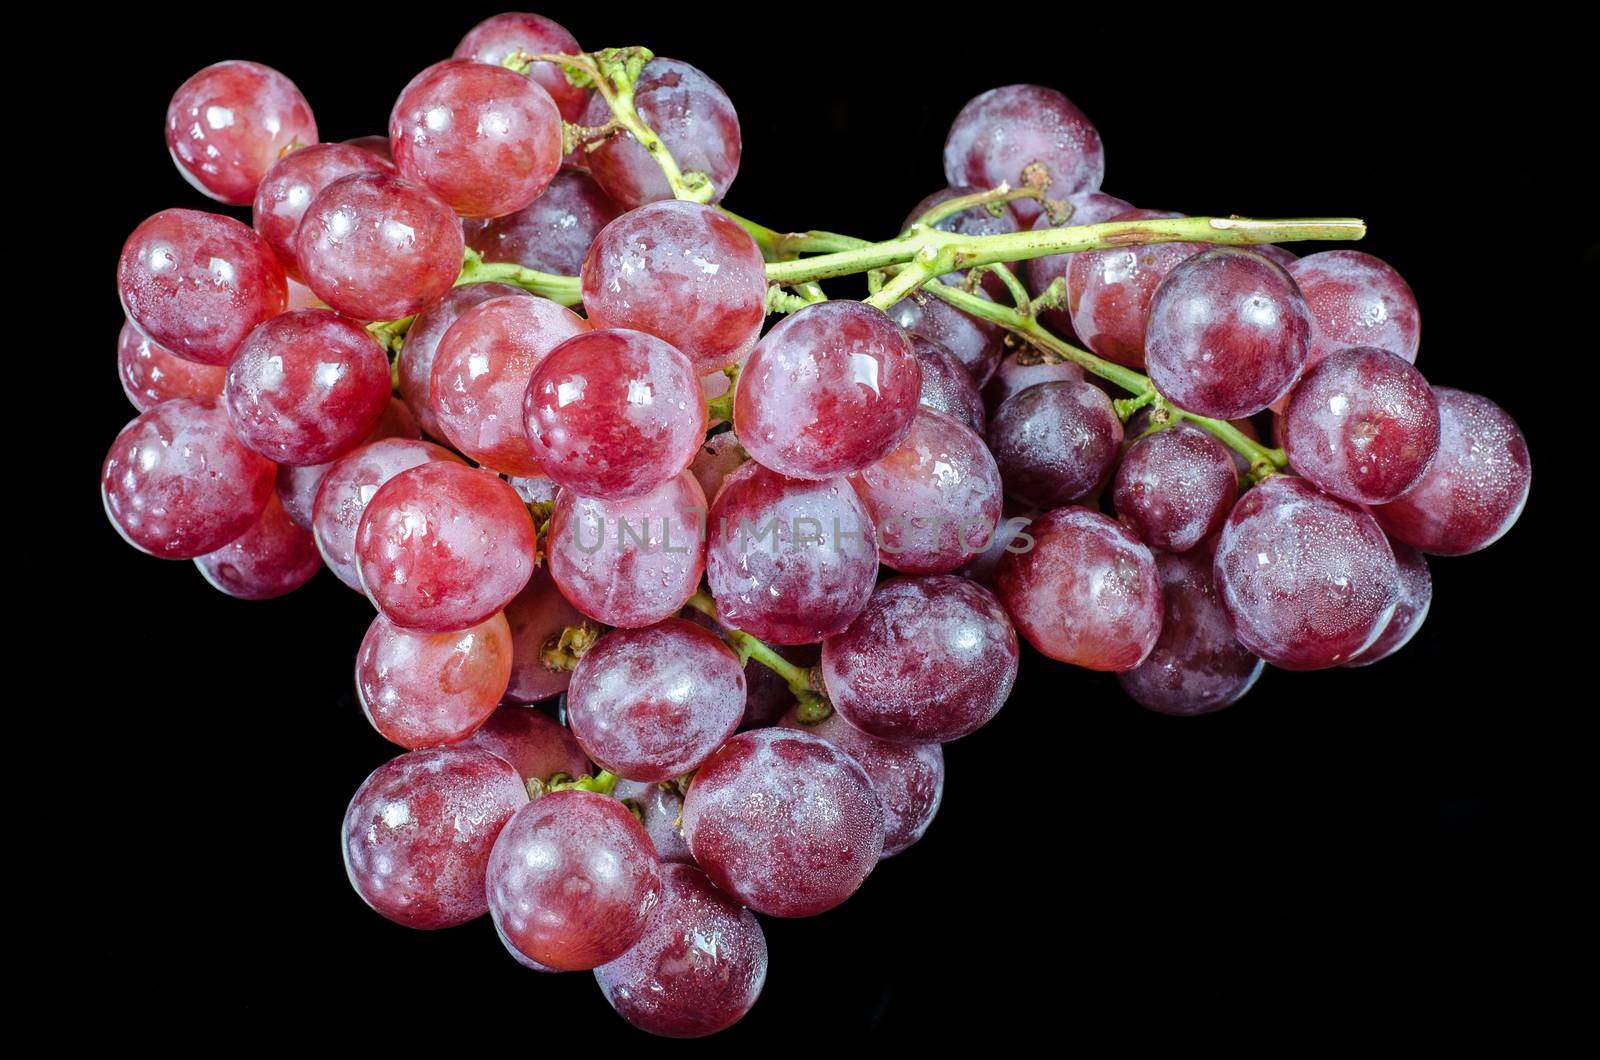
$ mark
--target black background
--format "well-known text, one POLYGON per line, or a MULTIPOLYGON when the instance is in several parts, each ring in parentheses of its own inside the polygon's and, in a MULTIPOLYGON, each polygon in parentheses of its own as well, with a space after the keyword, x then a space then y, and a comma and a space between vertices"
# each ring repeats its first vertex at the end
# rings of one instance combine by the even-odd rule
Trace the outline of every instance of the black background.
MULTIPOLYGON (((989 728, 948 748, 945 806, 923 843, 880 867, 856 897, 821 919, 766 921, 772 964, 763 1000, 720 1044, 871 1034, 899 1043, 984 1028, 990 1045, 1112 1018, 1132 1034, 1252 1021, 1260 1011, 1317 1010, 1316 1034, 1360 1010, 1413 1007, 1419 987, 1481 984, 1516 933, 1532 813, 1520 779, 1558 733, 1527 673, 1548 659, 1551 617, 1539 600, 1553 557, 1538 544, 1552 487, 1545 422, 1553 387, 1518 377, 1549 342, 1581 342, 1567 356, 1593 355, 1593 331, 1565 333, 1549 305, 1586 251, 1582 238, 1504 228, 1524 212, 1572 202, 1558 87, 1480 56, 1504 38, 1446 47, 1350 25, 1307 35, 1269 26, 1095 27, 1069 14, 879 18, 808 8, 739 16, 739 33, 662 9, 624 17, 594 4, 556 16, 588 46, 640 43, 700 66, 723 84, 743 117, 744 161, 726 205, 777 229, 815 227, 886 238, 916 200, 940 186, 943 133, 964 100, 993 85, 1032 80, 1061 88, 1095 120, 1107 144, 1106 190, 1142 206, 1248 216, 1361 215, 1372 227, 1363 248, 1394 264, 1416 290, 1426 324, 1418 366, 1431 381, 1490 394, 1522 423, 1543 476, 1520 523, 1486 554, 1434 562, 1435 608, 1403 654, 1366 670, 1266 675, 1248 699, 1217 716, 1184 721, 1145 713, 1112 680, 1027 657, 1013 700, 989 728)), ((89 267, 79 451, 65 454, 76 569, 89 593, 116 593, 83 680, 120 723, 98 727, 96 851, 84 852, 91 891, 115 877, 115 896, 86 910, 95 953, 118 968, 119 994, 151 998, 148 1014, 202 1012, 264 1027, 327 1015, 377 1042, 428 1027, 515 1038, 525 1052, 649 1044, 610 1013, 587 974, 541 978, 504 955, 487 920, 438 934, 406 931, 368 911, 346 883, 336 837, 346 801, 369 771, 395 753, 359 716, 350 672, 371 608, 327 573, 285 600, 244 604, 212 591, 189 563, 163 563, 130 551, 103 520, 93 480, 104 450, 131 413, 112 373, 112 340, 121 321, 110 278, 122 239, 144 216, 171 205, 214 209, 173 170, 160 136, 168 96, 192 71, 221 58, 254 58, 287 72, 312 102, 324 141, 381 132, 398 89, 493 9, 466 6, 455 16, 224 18, 216 9, 102 16, 113 54, 76 60, 115 65, 115 76, 75 86, 113 114, 92 133, 108 163, 84 174, 98 205, 94 223, 71 240, 89 267)))

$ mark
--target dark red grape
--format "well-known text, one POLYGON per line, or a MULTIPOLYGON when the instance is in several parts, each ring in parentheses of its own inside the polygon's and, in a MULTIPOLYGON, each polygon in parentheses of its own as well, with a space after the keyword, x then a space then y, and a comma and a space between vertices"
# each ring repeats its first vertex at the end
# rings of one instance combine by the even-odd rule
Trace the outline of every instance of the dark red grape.
POLYGON ((1061 381, 1033 385, 1010 397, 998 408, 989 426, 988 441, 1008 496, 1033 507, 1047 508, 1085 497, 1104 483, 1119 455, 1123 439, 1123 427, 1105 391, 1085 381, 1061 381))
POLYGON ((1305 298, 1313 324, 1307 362, 1308 369, 1336 350, 1352 347, 1373 347, 1386 350, 1410 363, 1415 363, 1420 341, 1420 316, 1414 294, 1399 273, 1376 257, 1354 250, 1332 250, 1309 255, 1286 266, 1305 298))
MULTIPOLYGON (((1146 329, 1153 295, 1167 274, 1184 260, 1206 249, 1204 243, 1173 243, 1119 247, 1073 254, 1067 265, 1068 301, 1072 330, 1089 350, 1104 358, 1133 367, 1142 367, 1146 360, 1146 329)), ((1105 220, 1125 221, 1173 218, 1184 215, 1157 210, 1131 209, 1105 220)))
POLYGON ((191 399, 206 404, 212 403, 221 395, 225 374, 224 366, 195 362, 178 356, 139 332, 130 321, 125 321, 119 333, 117 353, 119 377, 124 393, 139 412, 146 412, 165 401, 177 398, 191 399))
MULTIPOLYGON (((506 58, 515 53, 577 55, 583 51, 571 33, 549 18, 529 13, 504 13, 482 21, 466 34, 453 52, 453 57, 500 66, 506 58)), ((571 84, 562 65, 538 61, 529 67, 526 76, 545 89, 557 105, 564 121, 581 122, 591 90, 571 84)))
POLYGON ((548 563, 535 570, 526 587, 504 610, 513 635, 513 670, 505 698, 508 703, 527 704, 551 698, 565 692, 570 682, 571 670, 550 665, 545 656, 546 651, 554 647, 564 629, 584 626, 589 620, 559 592, 550 575, 548 563))
MULTIPOLYGON (((887 314, 906 331, 942 345, 958 359, 980 389, 989 381, 1006 348, 1006 333, 999 325, 971 316, 925 292, 916 292, 890 307, 887 314)), ((978 290, 976 296, 989 300, 987 295, 978 290)))
POLYGON ((375 616, 359 649, 356 662, 356 687, 363 712, 382 737, 409 749, 456 743, 468 737, 494 712, 509 681, 512 656, 511 631, 500 613, 470 628, 448 634, 416 633, 399 628, 381 614, 375 616))
MULTIPOLYGON (((738 172, 742 146, 738 117, 730 100, 718 84, 695 67, 677 60, 656 56, 645 65, 635 85, 634 105, 643 122, 655 132, 684 173, 705 173, 715 188, 712 201, 720 201, 738 172)), ((588 148, 588 168, 609 197, 628 210, 651 202, 674 198, 673 193, 653 156, 628 133, 619 133, 588 148)), ((599 127, 612 119, 608 104, 596 94, 589 100, 582 124, 599 127)))
MULTIPOLYGON (((1104 175, 1103 150, 1099 134, 1086 116, 1059 91, 1038 85, 1011 85, 987 91, 968 102, 955 119, 944 146, 944 173, 949 184, 991 188, 1005 181, 1015 187, 1034 186, 1059 199, 1098 190, 1104 175)), ((1038 202, 1021 198, 1010 205, 1020 221, 1029 222, 1042 211, 1038 202)))
POLYGON ((290 153, 274 164, 261 181, 253 199, 252 225, 273 250, 289 276, 300 279, 294 253, 293 240, 302 218, 315 196, 330 183, 343 177, 358 173, 394 173, 394 166, 383 158, 349 144, 317 144, 290 153))
POLYGON ((461 744, 488 750, 510 763, 525 780, 547 782, 559 775, 575 778, 591 775, 593 768, 569 730, 541 711, 520 706, 507 705, 495 710, 484 723, 461 744))
POLYGON ((323 565, 311 535, 289 519, 276 495, 272 495, 258 520, 240 536, 216 551, 196 558, 195 563, 208 583, 222 592, 240 599, 259 600, 285 595, 309 581, 323 565))
POLYGON ((1393 616, 1375 642, 1343 664, 1348 667, 1366 666, 1396 653, 1408 643, 1420 629, 1430 608, 1432 595, 1431 575, 1423 554, 1406 545, 1391 539, 1390 544, 1396 559, 1399 576, 1399 597, 1393 616))
POLYGON ((424 430, 432 437, 442 439, 447 437, 434 411, 431 392, 433 362, 441 339, 458 318, 470 308, 488 300, 505 296, 533 297, 529 292, 508 284, 489 282, 455 286, 420 312, 408 330, 397 363, 398 390, 420 421, 424 430))
POLYGON ((959 360, 944 346, 918 335, 910 335, 912 348, 921 368, 922 382, 918 401, 923 407, 933 409, 965 424, 981 437, 985 431, 987 419, 983 400, 976 385, 959 360))
MULTIPOLYGON (((1133 209, 1132 205, 1118 198, 1097 191, 1072 196, 1068 201, 1074 210, 1061 226, 1078 226, 1102 223, 1133 209)), ((1074 254, 1059 254, 1031 259, 1021 264, 1028 288, 1035 297, 1042 294, 1054 280, 1061 279, 1065 285, 1074 254)), ((1044 309, 1039 316, 1041 321, 1070 338, 1075 337, 1070 312, 1065 309, 1044 309)), ((1040 231, 1055 227, 1048 213, 1041 213, 1033 219, 1031 230, 1040 231)))
POLYGON ((578 275, 589 249, 602 229, 621 215, 622 210, 607 197, 588 173, 575 170, 562 170, 537 199, 519 211, 490 221, 467 237, 468 246, 479 252, 485 262, 512 262, 533 270, 568 276, 578 275))
POLYGON ((335 462, 325 473, 312 506, 311 527, 317 547, 330 570, 350 588, 362 592, 356 550, 357 531, 367 504, 381 487, 399 473, 432 461, 462 462, 455 454, 437 445, 417 439, 389 438, 368 444, 335 462))
POLYGON ((1072 361, 1054 361, 1044 359, 1030 347, 1025 348, 1006 356, 1000 363, 994 375, 982 391, 987 415, 991 417, 1006 400, 1028 387, 1048 382, 1081 382, 1085 380, 1085 372, 1072 361))
POLYGON ((1207 432, 1183 422, 1138 440, 1128 449, 1116 473, 1112 504, 1121 522, 1152 548, 1168 552, 1187 552, 1218 531, 1231 510, 1238 495, 1238 472, 1229 449, 1207 432))
POLYGON ((183 178, 208 197, 233 205, 250 205, 261 179, 287 150, 318 143, 317 127, 307 100, 287 77, 270 67, 248 61, 227 61, 206 67, 185 81, 173 96, 166 113, 166 145, 183 178))
POLYGON ((1023 551, 1032 547, 1033 540, 1026 527, 1040 514, 1034 509, 1012 503, 1002 507, 1003 517, 986 547, 971 557, 958 573, 975 581, 992 592, 996 590, 996 572, 1001 559, 1011 551, 1023 551))
POLYGON ((696 862, 720 889, 757 912, 780 917, 812 916, 838 906, 858 888, 880 858, 885 837, 882 803, 862 767, 832 744, 810 733, 768 728, 735 735, 701 767, 687 793, 683 809, 683 832, 696 862))

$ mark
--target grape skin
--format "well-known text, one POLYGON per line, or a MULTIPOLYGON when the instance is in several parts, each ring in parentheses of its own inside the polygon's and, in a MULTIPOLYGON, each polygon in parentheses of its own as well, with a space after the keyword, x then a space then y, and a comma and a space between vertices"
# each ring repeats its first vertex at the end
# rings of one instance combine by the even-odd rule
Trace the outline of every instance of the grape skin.
POLYGON ((1220 530, 1238 496, 1238 473, 1230 450, 1208 432, 1181 422, 1136 441, 1125 454, 1116 474, 1112 501, 1120 521, 1153 548, 1167 552, 1187 552, 1220 530))
MULTIPOLYGON (((917 291, 891 306, 886 313, 906 331, 941 345, 957 358, 980 389, 990 380, 1006 348, 1006 333, 998 325, 967 314, 932 295, 917 291)), ((991 301, 983 291, 975 291, 975 296, 991 301)))
POLYGON ((571 670, 547 666, 543 657, 552 640, 568 627, 577 628, 587 623, 589 618, 572 605, 558 589, 551 576, 548 564, 542 564, 535 570, 526 587, 504 609, 513 637, 513 668, 505 699, 507 703, 528 704, 552 698, 565 692, 570 684, 571 670))
MULTIPOLYGON (((1042 184, 1047 194, 1058 199, 1098 190, 1104 176, 1104 156, 1100 135, 1084 114, 1061 93, 1043 86, 1016 84, 990 90, 970 100, 955 118, 944 146, 944 174, 950 184, 990 188, 1006 182, 1016 187, 1042 184)), ((1030 199, 1017 199, 1009 205, 1020 221, 1029 224, 1042 210, 1038 203, 1030 199)))
POLYGON ((227 61, 206 67, 185 81, 173 96, 166 114, 166 145, 183 178, 208 197, 236 206, 250 206, 262 178, 288 149, 318 143, 317 127, 308 103, 291 80, 270 67, 248 61, 227 61))
MULTIPOLYGON (((939 230, 970 237, 1013 233, 1019 230, 1016 216, 1002 203, 998 216, 985 206, 973 207, 938 221, 933 227, 939 230)), ((981 192, 987 189, 970 186, 953 186, 942 189, 923 198, 907 216, 901 227, 902 232, 907 231, 926 212, 952 199, 981 192)), ((993 298, 1004 298, 1006 289, 999 277, 985 271, 982 276, 982 284, 993 298)), ((957 270, 939 277, 942 282, 959 286, 968 276, 967 270, 957 270)))
POLYGON ((1104 483, 1120 453, 1124 430, 1106 392, 1086 381, 1059 381, 1033 385, 1012 396, 998 408, 989 427, 988 442, 1008 496, 1021 503, 1038 508, 1049 508, 1085 497, 1104 483))
MULTIPOLYGON (((1178 242, 1113 248, 1075 253, 1067 264, 1068 304, 1073 333, 1095 354, 1121 364, 1142 369, 1146 362, 1147 323, 1153 296, 1165 277, 1180 263, 1207 248, 1205 244, 1178 242)), ((1184 215, 1167 211, 1132 209, 1107 218, 1108 222, 1176 218, 1184 215)))
POLYGON ((1440 419, 1440 445, 1433 466, 1412 489, 1392 503, 1372 507, 1372 513, 1390 536, 1425 553, 1436 555, 1464 555, 1486 548, 1510 530, 1522 512, 1531 486, 1531 463, 1526 441, 1516 422, 1497 405, 1485 397, 1452 388, 1434 387, 1440 419))
POLYGON ((558 775, 574 778, 589 776, 594 769, 568 729, 539 710, 516 706, 501 706, 460 745, 490 751, 511 764, 525 781, 549 782, 558 775))
POLYGON ((976 385, 959 360, 945 346, 913 333, 910 337, 913 351, 920 365, 922 382, 918 402, 924 407, 946 414, 969 427, 981 437, 985 433, 987 419, 984 401, 976 385))
POLYGON ((1392 539, 1389 544, 1394 553, 1399 574, 1399 596, 1393 616, 1377 639, 1367 648, 1357 653, 1343 665, 1347 667, 1363 667, 1393 655, 1406 645, 1420 629, 1430 608, 1432 596, 1432 579, 1425 557, 1415 549, 1392 539))
POLYGON ((368 444, 335 462, 326 472, 315 495, 310 522, 317 549, 330 570, 345 584, 358 592, 362 592, 356 546, 358 528, 368 502, 382 486, 399 473, 432 461, 462 462, 455 454, 435 444, 416 439, 390 438, 368 444))
POLYGON ((746 691, 743 664, 719 638, 701 626, 677 618, 636 630, 617 629, 600 638, 578 661, 567 696, 569 725, 586 754, 601 767, 628 780, 657 782, 692 772, 737 729, 744 714, 746 691))
POLYGON ((131 321, 125 320, 119 333, 117 352, 119 378, 124 393, 138 412, 146 412, 167 400, 185 398, 208 404, 220 397, 226 372, 223 366, 199 363, 178 356, 139 332, 131 321))
POLYGON ((485 262, 513 262, 526 268, 566 276, 578 275, 590 248, 601 231, 624 212, 606 196, 588 173, 567 169, 557 174, 539 197, 519 211, 487 222, 467 235, 468 246, 479 252, 485 262))
POLYGON ((669 863, 693 864, 693 859, 677 823, 681 816, 682 798, 675 783, 667 782, 644 782, 620 780, 613 794, 641 818, 641 822, 649 836, 664 870, 669 863))
POLYGON ((501 613, 468 629, 444 634, 419 634, 398 628, 380 613, 371 623, 358 652, 356 663, 356 685, 363 714, 384 738, 409 749, 457 743, 472 734, 494 712, 509 680, 512 654, 510 629, 501 613))
MULTIPOLYGON (((578 55, 582 50, 571 33, 550 18, 528 13, 503 13, 480 22, 463 37, 453 52, 453 58, 501 66, 504 60, 513 53, 578 55)), ((563 67, 556 63, 536 62, 529 66, 526 76, 546 90, 556 104, 565 122, 580 122, 592 90, 574 85, 567 77, 563 67)))
POLYGON ((486 868, 495 839, 528 797, 522 782, 510 764, 486 751, 460 747, 415 750, 389 761, 370 774, 353 796, 343 820, 342 843, 347 873, 356 892, 375 911, 400 925, 421 929, 447 928, 467 922, 489 911, 485 895, 486 868))
POLYGON ((323 565, 310 534, 295 524, 285 512, 277 496, 273 493, 258 520, 240 536, 216 551, 197 557, 194 562, 209 584, 223 593, 240 599, 261 600, 285 595, 309 581, 323 565))
POLYGON ((1244 494, 1224 525, 1214 559, 1214 584, 1241 644, 1273 665, 1292 670, 1320 669, 1348 661, 1375 641, 1391 618, 1399 596, 1396 560, 1381 529, 1365 509, 1322 493, 1304 479, 1276 474, 1244 494))
POLYGON ((1072 361, 1055 361, 1044 359, 1030 348, 1012 353, 1003 358, 993 376, 982 392, 987 415, 991 417, 1006 400, 1030 386, 1048 382, 1085 382, 1085 372, 1072 361))
MULTIPOLYGON (((1032 222, 1031 231, 1041 231, 1056 227, 1072 227, 1102 223, 1133 209, 1132 205, 1118 198, 1097 191, 1072 196, 1067 201, 1074 209, 1061 226, 1054 225, 1048 213, 1040 213, 1032 222)), ((1028 288, 1035 297, 1040 296, 1057 278, 1066 284, 1074 254, 1058 254, 1031 259, 1021 264, 1028 288)), ((1076 339, 1069 310, 1052 308, 1043 310, 1039 315, 1041 321, 1071 339, 1076 339)))
MULTIPOLYGON (((317 493, 328 473, 337 461, 330 461, 324 464, 299 467, 281 466, 278 471, 276 492, 291 520, 298 526, 308 531, 312 530, 313 509, 317 493)), ((365 441, 365 446, 386 438, 420 439, 421 431, 416 419, 404 401, 398 398, 391 398, 384 415, 378 425, 365 441)))
POLYGON ((350 144, 317 144, 287 154, 268 170, 256 190, 252 206, 252 226, 272 248, 290 278, 299 281, 300 275, 294 254, 293 239, 304 214, 317 194, 335 180, 357 173, 394 173, 394 166, 384 158, 350 144))
POLYGON ((1313 325, 1306 366, 1308 370, 1331 353, 1348 347, 1372 347, 1384 349, 1410 363, 1415 363, 1420 343, 1420 316, 1413 292, 1396 270, 1374 256, 1353 250, 1332 250, 1309 255, 1286 266, 1306 300, 1313 325))
POLYGON ((740 445, 734 431, 728 430, 713 435, 707 439, 695 456, 689 470, 702 488, 704 497, 709 501, 714 501, 726 477, 749 460, 749 456, 740 445))
POLYGON ((701 767, 684 800, 683 833, 696 861, 720 890, 760 913, 781 917, 813 916, 835 907, 854 893, 880 858, 885 834, 882 804, 860 764, 825 740, 810 733, 770 728, 741 733, 728 741, 701 767))
POLYGON ((486 282, 455 286, 420 312, 408 330, 397 361, 398 390, 410 408, 415 411, 424 431, 434 439, 448 438, 434 409, 431 387, 434 361, 440 341, 458 318, 470 308, 491 299, 507 296, 534 297, 531 293, 509 284, 486 282))

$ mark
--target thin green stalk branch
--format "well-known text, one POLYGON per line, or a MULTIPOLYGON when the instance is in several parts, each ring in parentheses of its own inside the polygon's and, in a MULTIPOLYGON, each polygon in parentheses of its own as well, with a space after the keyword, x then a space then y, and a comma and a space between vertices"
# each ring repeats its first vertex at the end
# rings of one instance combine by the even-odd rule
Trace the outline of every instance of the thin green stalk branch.
MULTIPOLYGON (((723 627, 723 635, 743 663, 753 659, 770 669, 783 679, 800 703, 799 716, 801 721, 816 722, 825 719, 832 709, 826 695, 818 688, 810 670, 792 663, 763 641, 745 632, 723 627)), ((714 601, 708 592, 701 590, 687 601, 687 606, 721 624, 714 601)))
POLYGON ((580 278, 548 273, 526 268, 515 263, 485 262, 477 252, 469 248, 465 251, 463 268, 454 285, 484 282, 501 282, 516 286, 566 306, 578 305, 581 301, 580 278))

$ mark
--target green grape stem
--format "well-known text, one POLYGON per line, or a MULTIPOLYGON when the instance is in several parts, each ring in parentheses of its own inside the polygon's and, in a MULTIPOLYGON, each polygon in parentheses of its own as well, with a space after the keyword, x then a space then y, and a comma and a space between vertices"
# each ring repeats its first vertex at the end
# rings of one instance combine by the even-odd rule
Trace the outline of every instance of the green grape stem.
MULTIPOLYGON (((723 635, 743 663, 753 659, 770 669, 783 679, 799 702, 799 717, 804 723, 822 722, 833 710, 825 693, 820 689, 812 671, 791 662, 762 640, 740 630, 723 627, 723 635)), ((714 600, 708 592, 701 590, 689 599, 686 605, 721 624, 714 600)))

